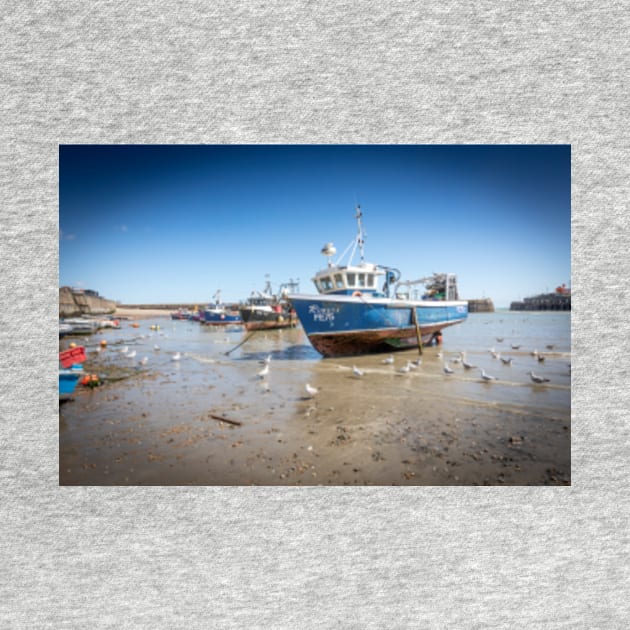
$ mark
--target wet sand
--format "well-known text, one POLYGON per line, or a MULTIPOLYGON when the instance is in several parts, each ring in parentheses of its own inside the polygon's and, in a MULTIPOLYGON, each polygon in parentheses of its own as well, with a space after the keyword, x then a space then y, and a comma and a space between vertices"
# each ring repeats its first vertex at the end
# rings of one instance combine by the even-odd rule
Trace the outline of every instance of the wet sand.
MULTIPOLYGON (((207 335, 210 353, 187 352, 178 363, 164 350, 151 352, 153 340, 138 341, 138 357, 147 352, 151 363, 141 371, 120 357, 113 346, 103 354, 90 353, 86 370, 123 372, 121 381, 113 378, 94 390, 79 389, 73 400, 60 406, 60 485, 533 485, 570 485, 570 388, 562 384, 538 386, 516 379, 486 384, 461 370, 451 377, 444 376, 437 348, 425 349, 422 366, 406 375, 399 374, 396 368, 417 356, 417 350, 396 354, 396 367, 382 365, 382 356, 332 360, 306 360, 301 355, 309 350, 301 331, 283 331, 276 337, 265 334, 231 355, 225 355, 242 337, 218 332, 207 335), (263 379, 257 375, 268 352, 272 353, 269 376, 263 379), (304 387, 306 381, 320 390, 316 396, 308 399, 304 387), (351 367, 356 364, 367 372, 361 379, 354 376, 351 367), (237 426, 217 420, 213 415, 241 423, 237 426), (284 350, 290 340, 293 355, 284 350)), ((518 359, 527 362, 526 352, 518 359)))
POLYGON ((128 318, 132 320, 148 319, 158 317, 166 317, 170 318, 171 310, 163 309, 143 309, 133 308, 117 307, 114 316, 128 318))

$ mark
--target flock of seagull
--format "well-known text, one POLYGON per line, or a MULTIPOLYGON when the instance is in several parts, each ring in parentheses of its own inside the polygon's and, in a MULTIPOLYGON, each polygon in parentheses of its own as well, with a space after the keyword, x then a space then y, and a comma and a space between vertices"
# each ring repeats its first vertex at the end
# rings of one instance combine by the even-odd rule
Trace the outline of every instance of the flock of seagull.
MULTIPOLYGON (((487 373, 483 368, 479 368, 467 361, 466 352, 459 352, 456 356, 450 359, 451 364, 460 365, 466 370, 479 369, 481 380, 485 382, 500 380, 499 378, 487 373)), ((265 391, 270 391, 269 385, 266 379, 270 372, 271 354, 263 360, 264 365, 257 374, 258 378, 262 379, 265 391)), ((422 358, 418 358, 412 361, 408 359, 405 364, 397 369, 398 374, 408 374, 422 365, 422 358)), ((513 357, 504 357, 492 347, 489 351, 493 358, 499 360, 506 366, 512 366, 513 357)), ((542 384, 550 382, 550 379, 536 374, 531 369, 528 373, 533 384, 542 384)), ((443 360, 442 368, 445 375, 452 375, 456 370, 449 366, 440 350, 437 356, 443 360)), ((319 393, 319 389, 306 382, 304 389, 309 398, 313 398, 319 393)), ((366 370, 353 365, 352 370, 353 376, 361 380, 366 374, 366 370)), ((390 355, 380 361, 384 365, 395 365, 394 356, 390 355)), ((540 363, 544 362, 545 356, 535 350, 531 353, 540 363)), ((512 344, 512 349, 517 350, 522 346, 512 344)), ((548 350, 554 349, 552 345, 547 345, 548 350)))
MULTIPOLYGON (((488 373, 482 368, 478 367, 467 360, 466 352, 461 351, 449 360, 452 365, 461 365, 465 371, 479 369, 481 380, 485 382, 500 380, 499 378, 488 373)), ((257 377, 262 380, 263 391, 270 392, 270 385, 266 378, 269 374, 272 355, 268 355, 262 362, 264 366, 257 372, 257 377)), ((422 357, 414 360, 408 360, 404 364, 395 371, 400 374, 407 374, 419 368, 422 364, 422 357)), ((493 359, 499 360, 504 366, 512 366, 513 357, 504 357, 493 347, 488 350, 493 359)), ((456 370, 447 363, 442 351, 438 351, 437 357, 442 360, 442 369, 444 374, 448 376, 453 375, 456 370)), ((538 375, 532 370, 527 372, 533 384, 542 384, 550 382, 550 378, 538 375)), ((307 382, 304 389, 309 398, 313 398, 319 393, 318 389, 307 382)), ((133 359, 137 356, 135 350, 129 351, 129 347, 125 346, 118 351, 128 359, 133 359)), ((353 365, 352 370, 354 377, 361 378, 367 374, 365 370, 353 365)), ((536 349, 529 354, 542 364, 545 360, 545 356, 536 349)), ((381 360, 381 364, 394 366, 394 356, 390 355, 381 360)), ((179 361, 182 356, 180 352, 175 352, 171 357, 171 361, 179 361)), ((139 367, 147 364, 149 359, 145 356, 137 362, 139 367)), ((518 351, 522 345, 512 344, 511 348, 518 351)), ((161 351, 159 345, 155 344, 153 348, 155 352, 161 351)), ((546 346, 548 350, 553 350, 554 345, 550 344, 546 346)), ((504 339, 498 337, 497 342, 502 343, 504 339)))

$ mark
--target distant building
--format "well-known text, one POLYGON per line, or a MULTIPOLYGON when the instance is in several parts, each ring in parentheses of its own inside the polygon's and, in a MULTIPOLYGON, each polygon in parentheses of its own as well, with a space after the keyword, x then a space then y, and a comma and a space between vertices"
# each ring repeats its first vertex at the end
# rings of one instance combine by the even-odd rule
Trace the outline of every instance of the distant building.
POLYGON ((564 286, 557 289, 563 288, 563 292, 557 291, 553 293, 542 294, 526 298, 521 301, 512 302, 510 306, 510 310, 515 311, 571 311, 571 294, 570 289, 566 289, 564 286))

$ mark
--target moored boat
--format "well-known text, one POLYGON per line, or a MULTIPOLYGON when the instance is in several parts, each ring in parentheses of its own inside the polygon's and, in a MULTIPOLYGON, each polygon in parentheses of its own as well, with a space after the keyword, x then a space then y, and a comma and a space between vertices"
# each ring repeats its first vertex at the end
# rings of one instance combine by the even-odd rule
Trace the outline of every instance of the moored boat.
POLYGON ((74 347, 59 353, 59 360, 60 364, 59 371, 59 400, 61 401, 70 399, 75 391, 79 378, 84 374, 82 363, 86 360, 85 347, 74 347))
POLYGON ((297 314, 286 299, 289 289, 297 288, 298 284, 292 281, 280 286, 278 294, 274 294, 269 280, 267 280, 266 285, 262 292, 252 292, 246 303, 238 310, 247 330, 261 330, 294 327, 298 324, 297 314))
POLYGON ((336 262, 331 262, 336 250, 332 243, 327 243, 321 251, 328 259, 328 266, 315 274, 313 280, 319 295, 289 294, 287 297, 295 309, 304 330, 314 348, 325 357, 355 355, 404 349, 439 341, 444 328, 461 323, 468 317, 467 301, 458 299, 457 280, 454 274, 441 273, 413 281, 401 281, 401 274, 397 269, 366 262, 363 253, 364 237, 361 208, 357 205, 356 216, 358 228, 356 237, 336 262), (360 262, 356 265, 351 264, 358 246, 360 253, 360 262), (349 251, 348 263, 342 266, 341 261, 349 251))
POLYGON ((239 311, 229 308, 221 302, 219 289, 213 297, 214 302, 208 305, 203 311, 200 323, 208 325, 242 325, 242 320, 239 311))
POLYGON ((71 326, 72 330, 69 332, 64 332, 64 334, 71 334, 75 335, 80 334, 92 334, 97 331, 99 327, 99 323, 97 320, 84 318, 72 318, 60 320, 60 332, 63 327, 67 331, 66 326, 71 326))
POLYGON ((179 309, 176 311, 171 313, 171 319, 176 320, 187 320, 191 319, 192 315, 192 314, 189 310, 185 309, 179 309))

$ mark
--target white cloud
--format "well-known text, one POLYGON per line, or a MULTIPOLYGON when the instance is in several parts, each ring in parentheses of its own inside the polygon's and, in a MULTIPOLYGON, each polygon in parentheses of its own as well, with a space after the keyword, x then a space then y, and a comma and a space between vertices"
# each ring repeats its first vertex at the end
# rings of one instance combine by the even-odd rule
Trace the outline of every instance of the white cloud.
POLYGON ((76 236, 75 234, 64 233, 62 229, 60 229, 59 232, 59 240, 65 240, 70 241, 75 240, 76 236))

